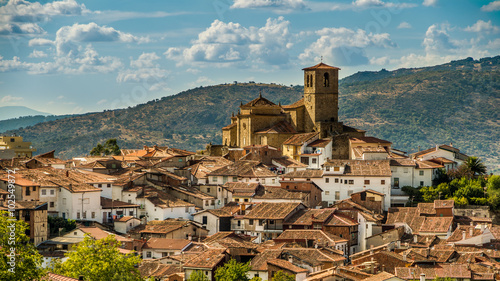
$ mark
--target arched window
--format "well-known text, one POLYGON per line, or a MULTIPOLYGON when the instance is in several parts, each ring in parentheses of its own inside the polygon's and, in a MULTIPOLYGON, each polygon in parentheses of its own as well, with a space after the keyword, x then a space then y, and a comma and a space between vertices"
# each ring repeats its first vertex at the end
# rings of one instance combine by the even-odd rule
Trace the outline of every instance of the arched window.
POLYGON ((309 87, 310 86, 309 75, 306 75, 306 87, 309 87))
POLYGON ((310 85, 312 88, 313 84, 313 75, 310 75, 310 85))
POLYGON ((328 73, 324 73, 324 82, 323 80, 324 84, 324 87, 329 87, 329 75, 328 73))

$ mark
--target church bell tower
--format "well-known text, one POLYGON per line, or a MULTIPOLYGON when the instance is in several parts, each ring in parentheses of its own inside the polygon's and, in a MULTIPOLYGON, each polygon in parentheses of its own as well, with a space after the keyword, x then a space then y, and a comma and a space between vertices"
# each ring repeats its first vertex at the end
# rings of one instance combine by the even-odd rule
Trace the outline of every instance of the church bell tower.
POLYGON ((312 131, 321 132, 321 137, 328 137, 331 132, 337 129, 338 121, 338 72, 340 68, 330 66, 321 62, 314 66, 303 69, 304 73, 304 101, 305 109, 304 128, 307 133, 312 131))

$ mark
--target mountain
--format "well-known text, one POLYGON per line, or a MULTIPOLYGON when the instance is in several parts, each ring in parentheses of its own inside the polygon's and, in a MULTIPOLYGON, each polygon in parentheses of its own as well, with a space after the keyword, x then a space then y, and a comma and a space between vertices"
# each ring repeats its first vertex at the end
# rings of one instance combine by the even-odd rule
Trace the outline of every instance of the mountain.
POLYGON ((47 116, 37 115, 35 116, 27 116, 16 118, 4 120, 0 120, 0 132, 4 132, 10 130, 22 129, 23 127, 32 126, 39 123, 51 121, 60 119, 65 118, 72 115, 49 115, 47 116))
MULTIPOLYGON (((451 142, 465 154, 480 156, 492 171, 500 172, 500 84, 500 56, 478 60, 467 59, 433 67, 362 73, 358 73, 341 80, 339 97, 340 119, 347 125, 367 130, 367 135, 393 141, 393 147, 410 152, 432 147, 436 144, 447 144, 451 142)), ((42 123, 19 130, 9 131, 21 135, 33 143, 40 153, 55 149, 59 152, 59 157, 67 158, 88 153, 97 142, 102 142, 109 138, 118 138, 120 147, 139 148, 143 145, 167 145, 192 150, 203 149, 206 143, 221 143, 221 127, 229 124, 231 112, 236 112, 241 102, 245 103, 257 97, 261 90, 263 96, 276 103, 289 104, 301 98, 303 91, 301 86, 289 87, 273 84, 239 83, 196 88, 126 109, 92 113, 42 123)))
POLYGON ((4 106, 0 107, 0 120, 4 120, 9 119, 16 118, 24 116, 30 116, 43 115, 41 116, 51 115, 50 113, 46 113, 35 110, 32 109, 24 106, 4 106))

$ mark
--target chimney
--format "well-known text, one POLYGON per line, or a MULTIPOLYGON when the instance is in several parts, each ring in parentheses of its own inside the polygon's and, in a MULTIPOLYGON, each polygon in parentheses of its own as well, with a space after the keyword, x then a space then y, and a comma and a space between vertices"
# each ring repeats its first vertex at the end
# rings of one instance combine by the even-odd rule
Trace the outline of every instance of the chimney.
POLYGON ((464 231, 462 231, 462 240, 465 240, 466 238, 466 232, 464 231))
POLYGON ((397 247, 398 249, 401 248, 401 241, 399 240, 395 243, 397 243, 397 247))
POLYGON ((403 253, 402 257, 403 255, 403 261, 405 261, 406 263, 407 258, 407 254, 405 253, 403 253))
POLYGON ((413 237, 414 243, 418 243, 418 237, 415 233, 413 237))
POLYGON ((188 235, 188 240, 191 241, 192 241, 192 235, 190 232, 188 235))
POLYGON ((423 272, 420 276, 420 281, 425 281, 426 280, 426 276, 423 272))
POLYGON ((288 262, 293 263, 293 258, 290 254, 288 257, 288 262))
POLYGON ((436 149, 434 150, 438 151, 438 145, 436 143, 436 149))
POLYGON ((370 245, 370 255, 373 255, 374 254, 373 245, 370 245))
POLYGON ((470 236, 471 238, 473 235, 474 227, 471 226, 469 230, 470 236))

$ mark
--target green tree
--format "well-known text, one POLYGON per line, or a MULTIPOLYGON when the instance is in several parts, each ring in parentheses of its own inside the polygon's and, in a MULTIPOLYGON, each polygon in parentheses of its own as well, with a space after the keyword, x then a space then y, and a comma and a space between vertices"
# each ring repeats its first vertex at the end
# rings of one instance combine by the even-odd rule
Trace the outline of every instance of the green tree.
POLYGON ((103 145, 99 143, 90 151, 90 155, 94 156, 111 155, 120 155, 120 149, 117 143, 117 140, 112 138, 113 139, 108 139, 103 145))
POLYGON ((437 186, 442 183, 449 183, 450 179, 445 168, 439 168, 436 172, 435 178, 433 180, 433 185, 436 186, 437 186))
POLYGON ((55 262, 52 267, 54 273, 65 275, 74 278, 78 278, 81 274, 86 280, 93 281, 122 280, 142 280, 136 266, 141 262, 140 258, 132 253, 125 255, 121 254, 118 249, 120 244, 112 234, 104 239, 95 240, 88 235, 86 235, 83 241, 79 243, 75 251, 71 251, 65 255, 69 258, 64 262, 55 262))
POLYGON ((29 226, 26 222, 13 219, 14 218, 8 215, 11 213, 4 211, 0 211, 0 280, 38 280, 46 274, 45 270, 41 267, 43 258, 38 252, 32 243, 29 242, 30 238, 25 233, 29 226))
POLYGON ((48 223, 51 235, 59 235, 59 229, 63 228, 62 229, 61 235, 62 234, 70 231, 76 228, 76 220, 66 219, 59 217, 48 216, 48 223))
POLYGON ((223 267, 219 267, 215 273, 215 279, 218 281, 250 281, 250 280, 254 281, 261 280, 261 278, 257 277, 250 279, 247 274, 251 269, 250 262, 246 263, 240 263, 233 259, 232 258, 229 262, 225 263, 223 267))
POLYGON ((489 177, 486 187, 487 187, 488 203, 492 209, 497 210, 500 206, 500 176, 496 175, 493 175, 489 177))
POLYGON ((197 270, 193 272, 187 280, 188 281, 209 281, 208 277, 200 270, 197 270))
POLYGON ((271 280, 274 281, 294 281, 295 279, 295 277, 293 275, 287 274, 280 270, 281 271, 276 272, 272 278, 271 280))
POLYGON ((485 166, 480 158, 474 156, 470 156, 464 163, 473 176, 477 176, 486 174, 487 171, 486 166, 485 166))

